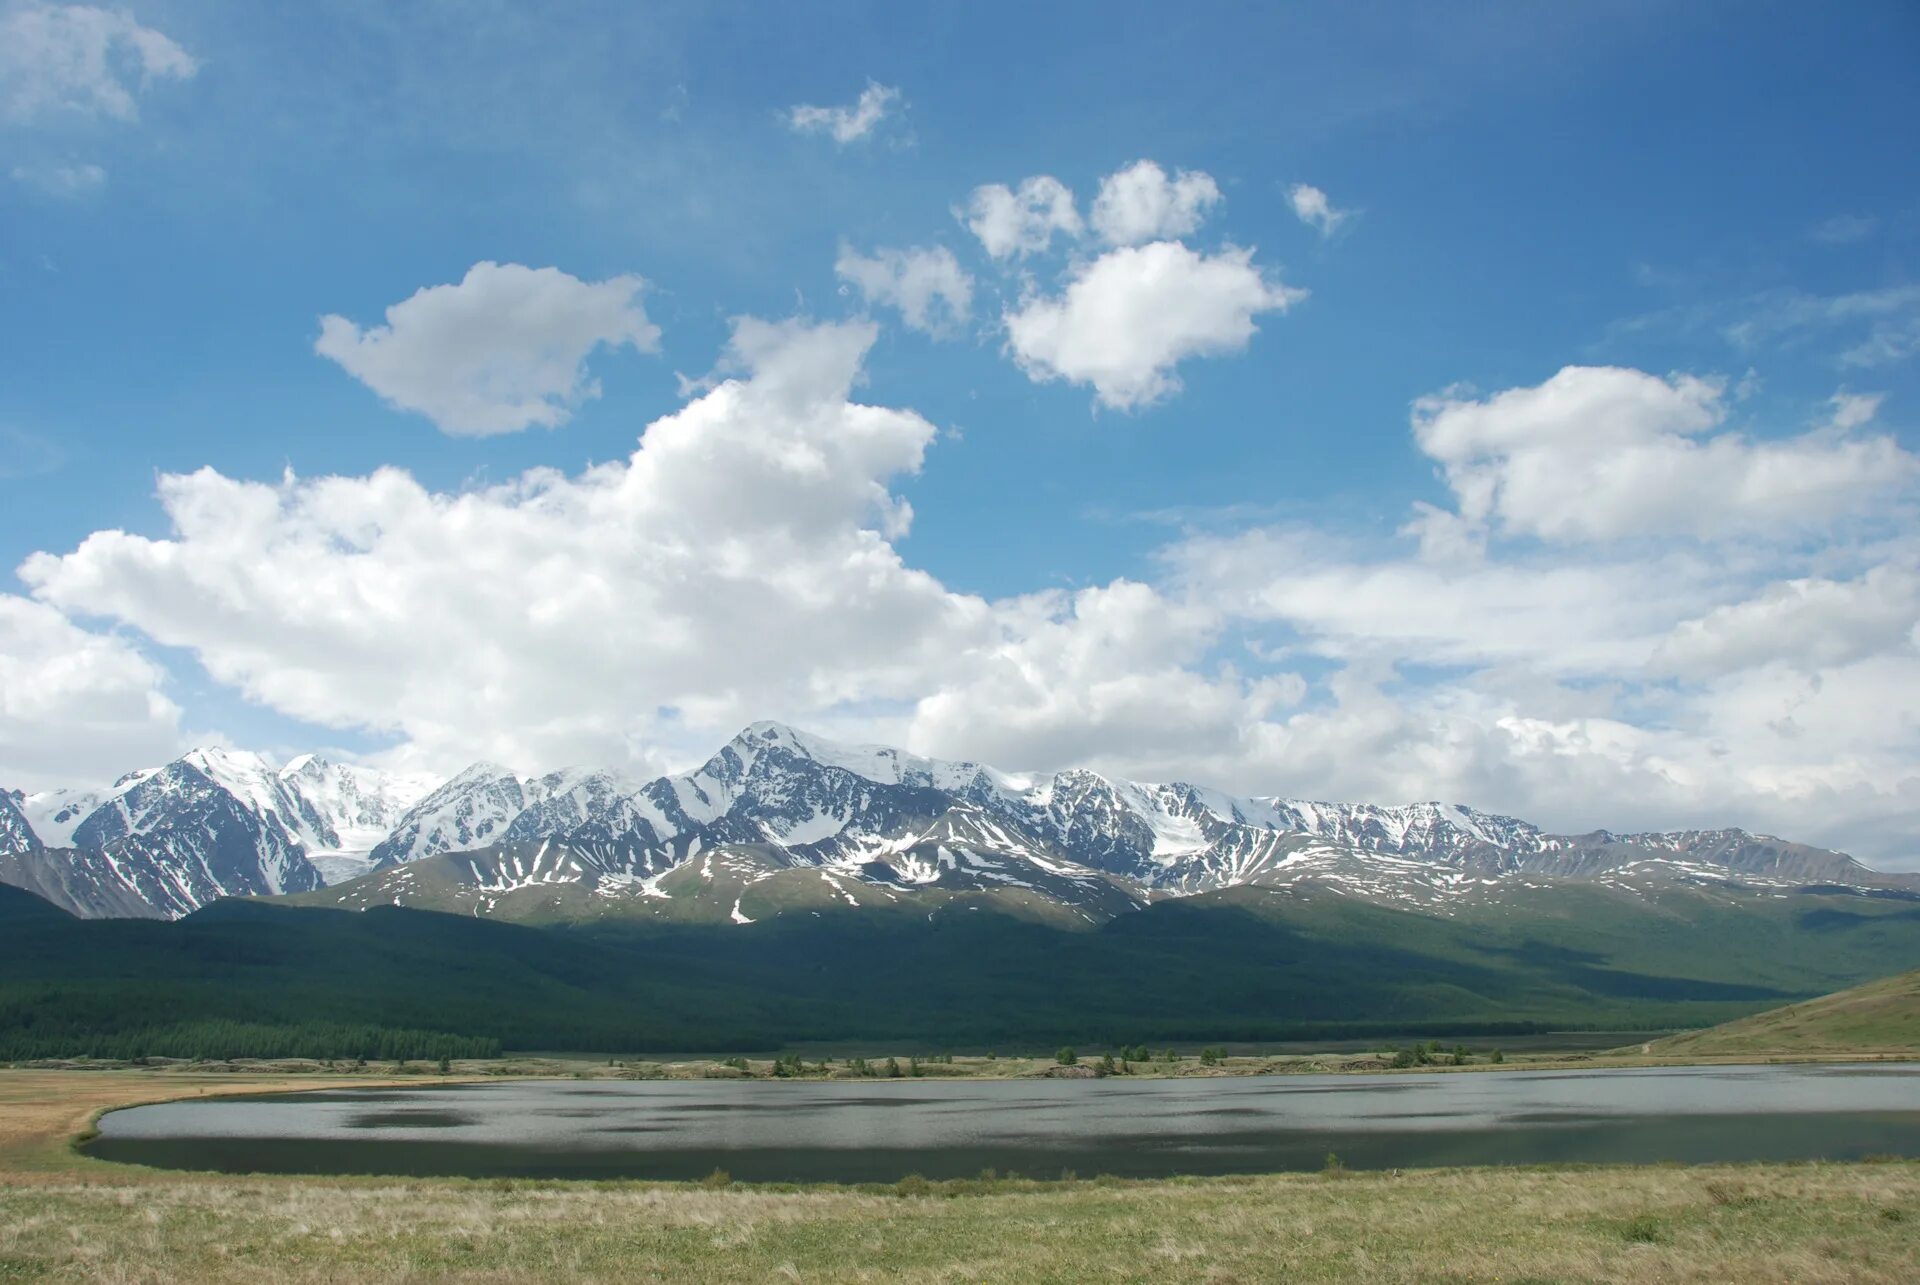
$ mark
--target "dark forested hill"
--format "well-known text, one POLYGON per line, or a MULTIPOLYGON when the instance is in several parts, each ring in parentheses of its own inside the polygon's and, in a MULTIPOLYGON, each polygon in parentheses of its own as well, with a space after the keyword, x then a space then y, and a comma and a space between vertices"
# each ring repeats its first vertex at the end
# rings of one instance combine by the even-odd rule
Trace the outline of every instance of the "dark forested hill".
POLYGON ((1572 886, 1533 899, 1526 914, 1495 905, 1478 914, 1426 915, 1353 900, 1241 889, 1162 903, 1089 931, 1068 931, 962 900, 935 910, 856 910, 790 915, 752 926, 637 923, 541 928, 389 907, 353 912, 224 901, 177 922, 72 919, 19 893, 0 895, 0 1057, 181 1052, 361 1055, 356 1040, 389 1057, 396 1040, 373 1032, 435 1033, 479 1042, 462 1048, 640 1051, 761 1049, 798 1042, 882 1040, 932 1049, 1163 1040, 1270 1040, 1309 1034, 1492 1030, 1515 1022, 1577 1027, 1702 1025, 1848 985, 1920 963, 1920 897, 1829 888, 1742 903, 1680 889, 1658 899, 1572 886))

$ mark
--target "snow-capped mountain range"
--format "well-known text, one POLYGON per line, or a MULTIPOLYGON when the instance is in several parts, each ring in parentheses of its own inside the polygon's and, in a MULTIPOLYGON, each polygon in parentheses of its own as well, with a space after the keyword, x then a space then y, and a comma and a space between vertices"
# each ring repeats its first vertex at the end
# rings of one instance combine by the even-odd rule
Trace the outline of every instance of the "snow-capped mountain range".
POLYGON ((293 893, 325 887, 329 877, 362 873, 369 867, 366 854, 432 783, 304 756, 278 768, 256 754, 205 747, 158 768, 130 772, 104 791, 57 790, 39 794, 10 793, 0 809, 0 881, 19 884, 83 915, 142 914, 176 918, 218 897, 293 893))
POLYGON ((82 914, 180 916, 217 897, 297 894, 301 902, 347 906, 399 904, 521 918, 648 914, 747 922, 780 911, 978 896, 1012 907, 1101 921, 1160 899, 1244 887, 1329 893, 1440 911, 1457 898, 1516 896, 1545 882, 1584 881, 1631 889, 1686 883, 1752 890, 1821 884, 1920 891, 1920 877, 1876 873, 1846 855, 1734 830, 1557 836, 1524 821, 1439 802, 1385 807, 1234 796, 1186 783, 1132 783, 1081 770, 1023 777, 973 763, 924 759, 892 748, 843 746, 776 723, 753 724, 695 771, 641 782, 614 771, 572 770, 529 779, 481 762, 440 784, 304 757, 278 768, 256 755, 201 749, 163 767, 129 774, 105 792, 0 793, 0 882, 17 883, 82 914))

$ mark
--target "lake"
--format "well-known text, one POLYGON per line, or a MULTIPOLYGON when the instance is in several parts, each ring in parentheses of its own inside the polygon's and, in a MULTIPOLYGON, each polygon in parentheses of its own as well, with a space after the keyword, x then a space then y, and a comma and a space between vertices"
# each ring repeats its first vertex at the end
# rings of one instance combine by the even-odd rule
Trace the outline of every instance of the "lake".
POLYGON ((1448 1074, 1252 1076, 1183 1079, 602 1082, 545 1080, 324 1092, 164 1103, 110 1112, 87 1151, 102 1158, 167 1168, 237 1172, 692 1179, 722 1168, 743 1181, 889 1182, 915 1172, 930 1178, 973 1177, 989 1167, 1003 1174, 1151 1177, 1319 1169, 1331 1150, 1350 1168, 1586 1162, 1705 1162, 1920 1155, 1920 1066, 1885 1064, 1477 1072, 1448 1074))

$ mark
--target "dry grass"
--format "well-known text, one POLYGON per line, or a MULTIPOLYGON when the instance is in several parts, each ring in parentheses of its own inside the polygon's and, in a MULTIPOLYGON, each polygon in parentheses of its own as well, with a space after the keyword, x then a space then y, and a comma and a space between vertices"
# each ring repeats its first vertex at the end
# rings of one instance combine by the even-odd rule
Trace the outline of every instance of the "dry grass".
POLYGON ((1567 1171, 1483 1170, 1113 1184, 1088 1183, 911 1197, 860 1191, 712 1190, 660 1186, 219 1180, 0 1186, 0 1279, 146 1281, 695 1280, 1047 1281, 1064 1279, 1889 1282, 1920 1279, 1920 1167, 1908 1164, 1567 1171))
POLYGON ((64 1140, 104 1104, 179 1096, 182 1089, 271 1091, 289 1083, 128 1073, 0 1072, 0 1279, 122 1282, 672 1280, 1052 1281, 1073 1279, 1190 1280, 1905 1282, 1920 1278, 1920 1163, 1778 1165, 1540 1170, 1490 1169, 1140 1182, 902 1184, 905 1190, 707 1188, 672 1185, 205 1177, 118 1167, 73 1156, 64 1140))
POLYGON ((1685 1033, 1654 1042, 1649 1047, 1653 1054, 1671 1056, 1743 1056, 1757 1053, 1802 1056, 1842 1054, 1852 1056, 1873 1052, 1912 1055, 1920 1050, 1920 971, 1913 971, 1802 1003, 1789 1005, 1706 1030, 1685 1033))

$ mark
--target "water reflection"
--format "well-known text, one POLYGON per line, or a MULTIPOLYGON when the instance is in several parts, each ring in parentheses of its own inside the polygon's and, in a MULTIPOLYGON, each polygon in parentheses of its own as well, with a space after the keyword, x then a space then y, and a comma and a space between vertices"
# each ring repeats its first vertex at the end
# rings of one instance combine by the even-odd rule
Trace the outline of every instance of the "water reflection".
POLYGON ((1330 1150, 1353 1168, 1500 1163, 1718 1161, 1920 1155, 1920 1066, 1736 1067, 1382 1076, 1281 1076, 1164 1080, 918 1082, 511 1082, 398 1090, 350 1090, 146 1106, 109 1114, 90 1150, 103 1158, 165 1167, 247 1172, 502 1176, 697 1178, 719 1167, 752 1181, 891 1181, 912 1172, 935 1178, 972 1176, 987 1168, 1048 1177, 1063 1171, 1141 1177, 1319 1168, 1330 1150))

